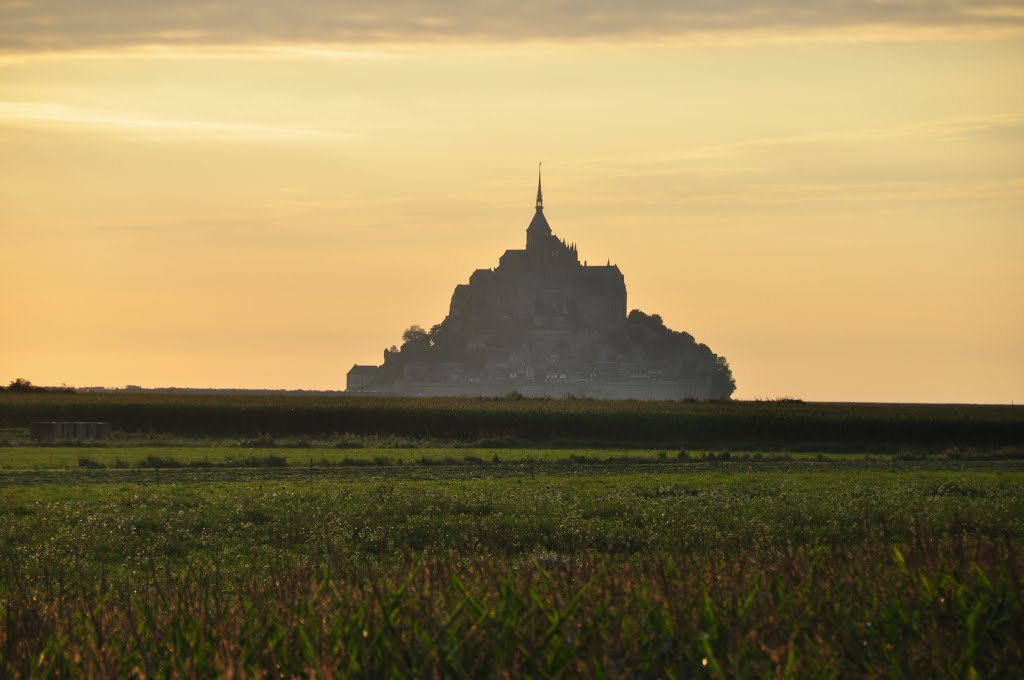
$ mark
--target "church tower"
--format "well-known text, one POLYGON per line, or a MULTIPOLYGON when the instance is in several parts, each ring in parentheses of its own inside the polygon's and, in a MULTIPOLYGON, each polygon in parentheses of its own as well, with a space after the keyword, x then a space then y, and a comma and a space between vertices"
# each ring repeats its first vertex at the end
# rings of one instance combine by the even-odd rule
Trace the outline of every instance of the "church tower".
POLYGON ((527 229, 527 243, 525 252, 527 261, 534 265, 579 266, 578 254, 574 245, 570 245, 554 235, 543 213, 543 199, 540 168, 538 168, 538 187, 535 208, 535 214, 527 229))

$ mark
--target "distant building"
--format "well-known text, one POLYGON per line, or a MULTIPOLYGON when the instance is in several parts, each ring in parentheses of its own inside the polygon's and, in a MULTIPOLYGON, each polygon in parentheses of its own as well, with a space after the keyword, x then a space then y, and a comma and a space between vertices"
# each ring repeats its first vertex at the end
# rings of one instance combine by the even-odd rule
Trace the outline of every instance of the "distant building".
POLYGON ((355 365, 348 373, 347 392, 374 394, 499 396, 514 392, 529 396, 659 399, 696 399, 729 398, 735 387, 727 362, 685 333, 674 332, 664 326, 659 316, 626 311, 627 295, 623 276, 616 264, 590 265, 580 262, 576 246, 554 236, 544 214, 541 182, 539 176, 535 213, 526 231, 526 249, 505 251, 495 269, 479 269, 455 289, 445 321, 427 331, 414 327, 407 331, 401 350, 385 350, 382 366, 355 365))
POLYGON ((354 365, 350 370, 347 377, 347 391, 358 391, 370 388, 378 372, 378 367, 366 365, 354 365))
POLYGON ((34 441, 50 443, 64 441, 81 441, 110 439, 112 432, 112 427, 110 423, 100 422, 35 422, 30 424, 30 436, 34 441))

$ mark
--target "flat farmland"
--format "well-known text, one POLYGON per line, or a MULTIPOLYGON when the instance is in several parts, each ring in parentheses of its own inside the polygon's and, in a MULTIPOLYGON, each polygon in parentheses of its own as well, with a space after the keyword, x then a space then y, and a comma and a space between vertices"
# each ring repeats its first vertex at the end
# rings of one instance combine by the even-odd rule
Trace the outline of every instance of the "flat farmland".
POLYGON ((27 442, 26 424, 7 414, 0 452, 0 674, 7 676, 219 676, 676 677, 797 676, 888 677, 1015 676, 1024 665, 1024 463, 1013 439, 988 446, 956 441, 895 446, 801 447, 655 446, 601 440, 589 445, 497 445, 522 433, 445 440, 395 431, 245 431, 213 436, 121 428, 103 445, 37 446, 27 442))

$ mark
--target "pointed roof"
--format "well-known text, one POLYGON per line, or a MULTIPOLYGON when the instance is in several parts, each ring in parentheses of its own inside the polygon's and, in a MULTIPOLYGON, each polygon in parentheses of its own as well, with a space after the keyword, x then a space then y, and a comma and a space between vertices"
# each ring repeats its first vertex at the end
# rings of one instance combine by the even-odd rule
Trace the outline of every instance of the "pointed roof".
POLYGON ((535 232, 539 231, 547 234, 551 234, 551 229, 542 211, 542 209, 538 208, 527 229, 528 232, 535 232))

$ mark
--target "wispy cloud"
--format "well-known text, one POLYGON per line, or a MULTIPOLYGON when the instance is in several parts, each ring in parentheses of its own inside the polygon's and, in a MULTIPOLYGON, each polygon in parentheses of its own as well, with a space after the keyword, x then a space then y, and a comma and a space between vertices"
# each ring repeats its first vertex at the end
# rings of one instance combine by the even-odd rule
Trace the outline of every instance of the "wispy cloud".
POLYGON ((754 165, 749 163, 743 164, 742 159, 749 154, 769 150, 841 143, 863 143, 908 140, 937 142, 961 140, 986 136, 1004 136, 1016 143, 1024 144, 1024 116, 1009 114, 962 117, 928 121, 885 128, 860 128, 818 131, 790 135, 750 138, 695 147, 689 150, 659 158, 648 158, 632 164, 624 164, 618 159, 602 159, 594 162, 602 167, 618 166, 629 175, 658 175, 667 171, 676 172, 692 166, 692 162, 698 162, 694 171, 706 175, 719 175, 753 171, 754 165), (726 163, 719 167, 715 162, 726 163))
POLYGON ((777 37, 851 32, 868 36, 939 32, 946 36, 1024 31, 1024 2, 1020 0, 950 0, 942 3, 917 0, 737 0, 727 3, 716 0, 638 0, 626 3, 616 0, 532 0, 471 2, 467 0, 307 0, 284 3, 273 0, 191 0, 163 3, 122 0, 37 0, 0 0, 0 51, 30 52, 155 45, 188 46, 292 44, 355 45, 368 43, 443 40, 476 40, 495 41, 702 37, 750 33, 777 37))
POLYGON ((1024 116, 994 115, 943 119, 887 128, 860 128, 771 137, 759 137, 697 147, 662 156, 630 159, 593 159, 589 174, 594 182, 605 182, 610 190, 598 193, 610 202, 620 201, 622 192, 629 195, 656 187, 661 193, 660 202, 715 205, 824 203, 1024 198, 1024 165, 1017 160, 1024 145, 1024 116))
POLYGON ((237 139, 293 140, 331 136, 340 136, 336 133, 316 130, 275 126, 244 122, 165 118, 155 117, 142 113, 91 109, 55 103, 37 102, 0 102, 0 124, 23 126, 37 126, 97 129, 140 134, 155 133, 237 139))

